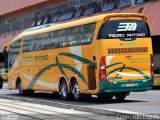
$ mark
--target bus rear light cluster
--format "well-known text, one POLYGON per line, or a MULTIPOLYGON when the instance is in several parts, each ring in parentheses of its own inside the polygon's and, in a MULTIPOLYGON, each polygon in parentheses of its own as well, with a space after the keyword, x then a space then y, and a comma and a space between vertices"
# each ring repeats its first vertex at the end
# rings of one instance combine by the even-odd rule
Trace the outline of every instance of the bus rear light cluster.
POLYGON ((100 61, 100 65, 99 74, 99 81, 103 81, 107 80, 106 73, 106 65, 105 56, 103 56, 100 61))

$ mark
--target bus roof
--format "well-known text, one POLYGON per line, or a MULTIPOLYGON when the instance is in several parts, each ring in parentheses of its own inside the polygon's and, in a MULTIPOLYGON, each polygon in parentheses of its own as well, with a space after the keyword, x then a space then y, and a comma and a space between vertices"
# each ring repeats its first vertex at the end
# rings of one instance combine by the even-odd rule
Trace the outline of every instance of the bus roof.
MULTIPOLYGON (((53 30, 58 30, 70 27, 79 26, 77 25, 87 24, 95 22, 104 21, 105 18, 120 17, 145 17, 144 14, 136 13, 112 13, 108 14, 102 14, 90 16, 91 17, 86 16, 82 18, 80 18, 76 20, 72 20, 65 22, 55 23, 57 24, 50 23, 52 24, 47 24, 30 28, 26 30, 16 37, 13 41, 9 42, 10 43, 14 42, 16 40, 20 39, 24 36, 29 36, 43 33, 48 32, 55 31, 53 30)), ((6 46, 5 44, 4 46, 6 46)))

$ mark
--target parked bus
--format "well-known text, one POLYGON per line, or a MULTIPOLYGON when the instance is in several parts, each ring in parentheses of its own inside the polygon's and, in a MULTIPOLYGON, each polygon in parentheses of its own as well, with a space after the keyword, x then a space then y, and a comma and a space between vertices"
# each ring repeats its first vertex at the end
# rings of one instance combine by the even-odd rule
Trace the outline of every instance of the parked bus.
POLYGON ((77 101, 85 96, 89 96, 93 94, 97 95, 101 99, 111 99, 115 96, 116 100, 124 100, 129 93, 133 91, 144 91, 152 89, 153 84, 152 61, 152 46, 149 27, 146 21, 147 19, 144 15, 131 13, 115 13, 113 14, 105 14, 82 18, 77 20, 72 20, 67 22, 54 24, 49 24, 29 29, 25 31, 4 47, 5 51, 8 56, 8 83, 9 89, 18 89, 20 94, 33 93, 33 91, 47 91, 56 93, 60 93, 61 97, 65 100, 72 98, 77 101))

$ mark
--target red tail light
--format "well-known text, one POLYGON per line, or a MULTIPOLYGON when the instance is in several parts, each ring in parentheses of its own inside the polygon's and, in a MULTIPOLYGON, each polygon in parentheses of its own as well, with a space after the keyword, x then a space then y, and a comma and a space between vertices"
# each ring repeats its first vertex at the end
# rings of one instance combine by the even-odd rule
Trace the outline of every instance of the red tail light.
POLYGON ((105 56, 103 56, 100 61, 100 65, 99 74, 99 81, 102 81, 107 80, 106 73, 106 65, 105 56))
POLYGON ((153 65, 153 55, 151 53, 150 57, 151 55, 151 67, 150 71, 151 75, 151 78, 154 78, 153 65))

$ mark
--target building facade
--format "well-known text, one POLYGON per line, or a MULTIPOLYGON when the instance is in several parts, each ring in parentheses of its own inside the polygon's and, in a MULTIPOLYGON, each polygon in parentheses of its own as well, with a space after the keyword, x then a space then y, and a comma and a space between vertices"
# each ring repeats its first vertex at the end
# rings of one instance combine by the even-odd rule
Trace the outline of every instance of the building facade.
MULTIPOLYGON (((2 56, 3 46, 4 44, 13 39, 24 30, 28 28, 45 24, 51 23, 55 23, 68 20, 74 19, 78 19, 81 17, 89 15, 99 14, 106 13, 121 12, 125 12, 144 13, 149 19, 150 27, 152 36, 159 36, 160 34, 160 26, 159 28, 160 20, 160 14, 158 13, 160 9, 159 7, 160 5, 160 0, 11 0, 1 0, 0 9, 1 7, 0 16, 0 55, 1 56, 2 56)), ((4 60, 4 59, 0 56, 0 61, 0 62, 4 60)))

